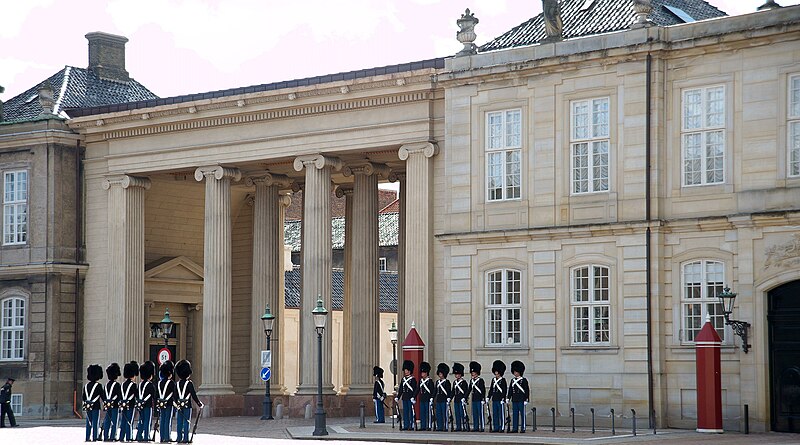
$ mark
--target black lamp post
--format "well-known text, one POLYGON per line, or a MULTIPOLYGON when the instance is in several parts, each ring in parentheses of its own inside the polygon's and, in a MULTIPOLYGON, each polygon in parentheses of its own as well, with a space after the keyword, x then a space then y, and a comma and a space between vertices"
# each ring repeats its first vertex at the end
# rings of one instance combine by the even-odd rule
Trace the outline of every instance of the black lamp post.
POLYGON ((164 341, 164 347, 167 348, 168 346, 168 339, 171 333, 174 324, 170 317, 168 308, 166 308, 164 316, 160 323, 161 336, 163 337, 164 341))
MULTIPOLYGON (((269 305, 266 305, 265 313, 260 317, 263 323, 267 343, 265 348, 269 353, 271 344, 271 336, 274 322, 276 317, 272 314, 271 314, 269 305)), ((263 404, 263 414, 260 420, 272 420, 274 419, 271 413, 272 407, 272 403, 270 393, 270 381, 265 381, 265 396, 263 404)))
POLYGON ((729 287, 725 287, 718 297, 722 306, 722 309, 725 320, 725 324, 731 326, 735 334, 739 336, 742 340, 742 349, 746 354, 751 346, 749 345, 747 340, 750 323, 740 320, 730 319, 729 317, 732 312, 737 293, 731 291, 729 287))
MULTIPOLYGON (((396 355, 396 346, 398 339, 398 330, 396 326, 395 321, 392 321, 391 327, 389 329, 389 334, 392 345, 393 356, 392 367, 391 371, 393 374, 393 390, 396 391, 397 387, 397 376, 396 372, 397 368, 396 355)), ((392 413, 392 428, 394 428, 395 418, 394 413, 392 413)))
POLYGON ((313 432, 313 436, 324 436, 328 435, 326 427, 326 421, 322 396, 322 377, 323 373, 322 364, 322 336, 324 332, 328 311, 324 307, 321 296, 318 296, 316 308, 312 311, 315 327, 318 337, 318 385, 317 408, 315 416, 315 428, 313 432))

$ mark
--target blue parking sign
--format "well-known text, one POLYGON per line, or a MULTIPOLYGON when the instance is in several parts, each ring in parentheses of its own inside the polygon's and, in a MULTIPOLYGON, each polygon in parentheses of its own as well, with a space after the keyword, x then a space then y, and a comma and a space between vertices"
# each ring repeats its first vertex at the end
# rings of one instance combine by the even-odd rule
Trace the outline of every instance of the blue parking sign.
POLYGON ((271 370, 269 367, 265 367, 261 369, 260 376, 263 381, 269 381, 271 376, 271 370))

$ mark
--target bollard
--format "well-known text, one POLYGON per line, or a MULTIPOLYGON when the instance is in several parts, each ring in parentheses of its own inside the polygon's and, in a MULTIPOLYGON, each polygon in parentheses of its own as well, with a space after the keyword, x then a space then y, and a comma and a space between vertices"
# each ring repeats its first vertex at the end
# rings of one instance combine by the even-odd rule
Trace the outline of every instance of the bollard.
POLYGON ((531 409, 532 413, 532 431, 537 431, 537 426, 536 411, 536 407, 534 407, 531 409))
POLYGON ((595 412, 594 408, 590 408, 591 415, 592 419, 591 418, 592 424, 592 434, 595 434, 595 412))
POLYGON ((363 401, 361 401, 359 405, 359 411, 360 423, 359 428, 365 428, 365 405, 363 401))
POLYGON ((749 434, 749 405, 745 403, 744 408, 744 434, 749 434))
POLYGON ((611 415, 612 435, 615 435, 615 410, 612 408, 610 411, 611 415))
POLYGON ((632 435, 635 436, 637 435, 636 426, 636 413, 634 409, 631 409, 632 415, 632 435))
POLYGON ((305 406, 304 418, 307 420, 313 418, 312 409, 312 407, 310 403, 307 403, 305 406))
POLYGON ((551 407, 552 423, 552 432, 555 432, 556 430, 556 421, 555 408, 553 407, 551 407))
POLYGON ((652 423, 653 435, 655 435, 657 434, 656 427, 656 412, 657 411, 653 410, 652 415, 652 423))
POLYGON ((572 421, 572 433, 575 433, 575 411, 574 407, 571 407, 570 410, 572 421))
POLYGON ((275 418, 278 419, 283 419, 284 413, 284 405, 280 403, 279 402, 276 406, 275 411, 275 418))

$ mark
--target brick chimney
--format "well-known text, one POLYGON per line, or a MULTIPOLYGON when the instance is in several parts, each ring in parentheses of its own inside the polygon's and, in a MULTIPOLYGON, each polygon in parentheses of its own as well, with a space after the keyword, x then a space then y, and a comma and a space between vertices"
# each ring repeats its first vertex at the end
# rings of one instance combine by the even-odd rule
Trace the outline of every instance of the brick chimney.
POLYGON ((100 77, 113 80, 122 81, 130 81, 129 73, 125 69, 125 44, 129 40, 124 37, 101 32, 93 32, 85 35, 88 41, 89 53, 89 64, 88 69, 100 77))

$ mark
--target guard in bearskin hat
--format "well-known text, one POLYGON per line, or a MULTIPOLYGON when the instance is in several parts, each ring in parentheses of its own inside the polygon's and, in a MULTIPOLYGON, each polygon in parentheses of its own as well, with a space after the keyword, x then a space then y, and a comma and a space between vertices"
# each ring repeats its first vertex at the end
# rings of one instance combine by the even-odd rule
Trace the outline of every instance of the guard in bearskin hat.
POLYGON ((432 401, 435 389, 433 380, 429 376, 431 369, 431 365, 427 362, 422 361, 420 365, 419 397, 420 399, 420 430, 425 431, 431 430, 432 418, 432 411, 433 405, 432 401))
POLYGON ((494 376, 491 381, 491 384, 488 392, 488 396, 492 405, 492 432, 501 432, 503 425, 503 419, 507 418, 505 410, 506 398, 508 390, 507 382, 504 376, 506 369, 505 363, 499 360, 494 360, 492 367, 492 372, 494 376))
POLYGON ((522 376, 525 370, 524 364, 520 361, 513 361, 511 364, 511 371, 514 376, 511 380, 508 392, 510 400, 512 404, 513 419, 511 433, 517 433, 520 425, 520 416, 521 418, 521 429, 518 431, 524 434, 526 425, 525 408, 529 401, 530 393, 528 382, 526 378, 522 376))
POLYGON ((106 368, 106 373, 108 380, 105 389, 106 400, 104 401, 103 408, 105 413, 102 430, 103 432, 103 437, 105 441, 116 441, 117 426, 119 410, 119 403, 122 398, 121 385, 117 380, 121 375, 121 370, 119 364, 113 363, 106 368))
POLYGON ((159 411, 160 433, 160 442, 165 443, 171 441, 171 423, 176 394, 176 388, 175 383, 172 379, 174 370, 174 364, 169 360, 161 365, 159 369, 160 380, 156 386, 157 392, 156 407, 159 411))
POLYGON ((453 373, 455 377, 453 384, 453 409, 455 412, 455 431, 469 431, 469 424, 467 412, 467 407, 466 398, 467 400, 469 390, 467 381, 463 379, 464 372, 464 368, 463 364, 457 362, 453 364, 453 373))
POLYGON ((375 415, 375 419, 374 423, 385 423, 385 413, 384 409, 386 396, 385 388, 385 384, 383 381, 384 370, 378 366, 374 366, 373 371, 373 375, 375 379, 373 390, 373 398, 375 415))
POLYGON ((407 430, 416 429, 416 417, 414 411, 415 398, 418 392, 418 387, 417 382, 413 375, 414 367, 413 361, 409 360, 404 360, 402 368, 403 374, 398 390, 398 396, 402 400, 403 412, 403 425, 401 425, 401 430, 407 430))
POLYGON ((452 423, 452 414, 448 415, 449 408, 452 395, 451 384, 447 377, 450 371, 449 365, 440 362, 437 367, 437 373, 438 379, 436 383, 434 400, 435 406, 436 427, 437 431, 446 431, 448 427, 448 420, 452 423))
POLYGON ((145 442, 150 441, 151 435, 150 426, 152 422, 152 417, 156 396, 155 386, 152 381, 155 373, 155 366, 153 362, 148 361, 141 365, 139 370, 141 381, 138 388, 136 406, 139 412, 139 419, 137 427, 136 441, 141 442, 145 442))
POLYGON ((123 372, 123 376, 125 379, 122 384, 121 395, 121 399, 119 403, 119 410, 122 417, 120 424, 120 441, 132 441, 132 424, 135 412, 134 409, 137 391, 137 385, 135 380, 139 373, 139 365, 135 360, 124 365, 123 372))
POLYGON ((470 396, 472 411, 472 419, 473 431, 483 432, 485 427, 484 416, 484 412, 486 392, 485 383, 482 377, 480 377, 481 367, 480 363, 471 360, 469 365, 471 378, 469 383, 470 387, 470 396))
POLYGON ((101 404, 106 398, 104 389, 102 384, 98 382, 103 376, 103 368, 98 364, 93 364, 87 367, 87 382, 83 389, 82 395, 83 409, 86 413, 86 432, 85 441, 95 441, 99 439, 100 435, 98 430, 99 414, 101 404))
POLYGON ((187 360, 181 360, 175 366, 175 375, 180 379, 176 384, 177 398, 175 404, 177 408, 177 443, 190 443, 189 430, 192 408, 192 400, 198 407, 198 409, 202 409, 204 405, 197 396, 194 385, 190 378, 192 371, 191 363, 187 360))

